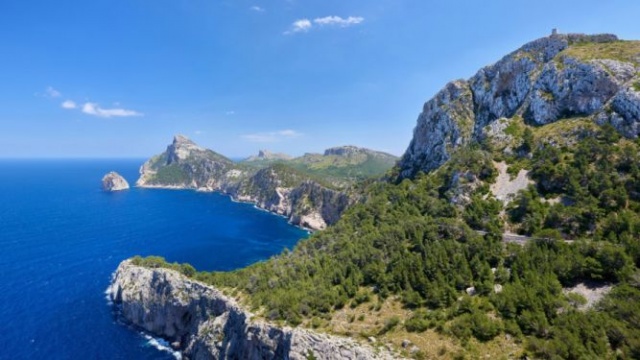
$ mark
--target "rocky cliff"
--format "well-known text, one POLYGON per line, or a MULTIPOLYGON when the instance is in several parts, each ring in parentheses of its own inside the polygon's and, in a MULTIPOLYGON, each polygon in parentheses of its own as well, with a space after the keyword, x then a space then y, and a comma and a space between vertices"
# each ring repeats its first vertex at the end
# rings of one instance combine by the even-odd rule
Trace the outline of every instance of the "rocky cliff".
POLYGON ((242 170, 237 169, 232 161, 225 157, 210 150, 201 147, 182 135, 176 135, 172 142, 162 154, 153 157, 140 168, 140 177, 135 185, 143 187, 160 187, 185 188, 207 190, 223 190, 244 174, 242 170))
POLYGON ((303 329, 276 326, 258 319, 233 300, 214 288, 192 280, 173 270, 165 269, 150 269, 134 265, 129 259, 120 264, 107 291, 108 296, 118 308, 120 315, 129 322, 157 336, 165 338, 188 359, 288 359, 295 360, 318 359, 392 359, 397 358, 385 349, 373 349, 349 339, 322 334, 303 329))
POLYGON ((129 189, 129 184, 121 175, 113 171, 106 174, 102 179, 102 189, 105 191, 119 191, 129 189))
POLYGON ((400 163, 401 177, 411 177, 419 171, 430 171, 437 168, 449 159, 454 152, 468 144, 481 142, 489 130, 496 130, 498 120, 516 117, 522 117, 527 125, 540 126, 572 118, 588 118, 599 124, 611 123, 621 134, 629 138, 636 138, 640 132, 640 41, 621 41, 614 35, 554 34, 529 43, 495 63, 480 70, 470 79, 451 82, 424 105, 423 110, 418 119, 413 138, 400 163))
POLYGON ((203 148, 181 135, 177 135, 165 152, 150 159, 140 168, 140 177, 137 182, 137 186, 157 188, 192 189, 203 191, 218 191, 228 194, 238 201, 254 203, 258 207, 288 217, 292 224, 319 231, 336 222, 342 213, 354 200, 344 191, 322 185, 308 175, 288 166, 278 163, 262 167, 254 167, 243 164, 237 164, 225 157, 210 150, 203 148))

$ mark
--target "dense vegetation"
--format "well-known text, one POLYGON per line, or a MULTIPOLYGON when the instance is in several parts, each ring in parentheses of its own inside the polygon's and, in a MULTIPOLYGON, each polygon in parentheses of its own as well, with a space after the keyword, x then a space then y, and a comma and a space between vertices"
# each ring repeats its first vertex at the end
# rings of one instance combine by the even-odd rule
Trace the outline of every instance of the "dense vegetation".
POLYGON ((163 184, 183 184, 189 182, 189 177, 187 173, 179 166, 175 164, 172 164, 159 168, 151 181, 152 183, 163 184))
MULTIPOLYGON (((294 250, 238 271, 222 273, 195 273, 188 267, 176 268, 202 281, 243 292, 256 309, 262 310, 266 317, 296 325, 306 320, 313 326, 343 307, 388 299, 399 299, 405 307, 414 310, 409 318, 390 321, 380 328, 381 333, 402 325, 409 332, 422 332, 430 329, 457 339, 464 344, 472 338, 485 343, 504 333, 523 343, 525 354, 547 359, 640 358, 640 278, 637 268, 640 264, 640 143, 622 139, 610 128, 605 128, 569 147, 556 146, 535 142, 531 130, 523 131, 521 146, 509 159, 512 164, 529 168, 536 184, 520 194, 510 206, 506 219, 501 217, 502 205, 489 194, 488 186, 497 175, 491 161, 498 155, 488 146, 478 146, 460 151, 438 171, 396 184, 376 182, 367 188, 367 202, 350 208, 336 225, 301 242, 294 250), (582 309, 585 299, 578 295, 565 293, 562 289, 583 282, 615 284, 614 290, 594 309, 582 309), (523 246, 501 242, 506 220, 507 225, 527 234, 538 234, 547 240, 532 241, 523 246), (452 200, 462 190, 469 192, 468 206, 456 206, 452 200), (571 243, 563 242, 562 237, 576 240, 571 243)), ((165 266, 157 259, 135 259, 140 265, 165 266)))

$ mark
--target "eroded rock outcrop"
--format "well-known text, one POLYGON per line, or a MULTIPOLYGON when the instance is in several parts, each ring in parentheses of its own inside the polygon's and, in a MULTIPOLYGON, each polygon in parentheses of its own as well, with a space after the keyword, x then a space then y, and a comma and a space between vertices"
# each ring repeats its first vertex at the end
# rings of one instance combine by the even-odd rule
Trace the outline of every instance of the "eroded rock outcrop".
POLYGON ((280 327, 258 319, 251 313, 245 310, 235 301, 214 288, 190 279, 173 270, 165 269, 150 269, 133 265, 129 259, 120 264, 107 291, 108 296, 118 308, 119 314, 127 321, 157 336, 163 337, 180 350, 187 359, 289 359, 293 360, 320 359, 398 359, 386 349, 374 349, 350 339, 322 334, 300 328, 280 327))
POLYGON ((119 191, 129 189, 129 185, 127 181, 121 175, 113 171, 106 174, 102 179, 102 189, 105 191, 119 191))
POLYGON ((611 123, 623 136, 636 139, 640 131, 640 42, 622 42, 614 35, 555 34, 530 42, 497 62, 480 70, 468 81, 460 80, 450 83, 425 104, 415 129, 413 138, 400 163, 401 177, 411 177, 421 170, 427 172, 437 168, 449 159, 452 153, 465 144, 482 141, 484 128, 496 128, 494 122, 520 115, 529 125, 539 126, 570 118, 587 117, 600 124, 611 123))

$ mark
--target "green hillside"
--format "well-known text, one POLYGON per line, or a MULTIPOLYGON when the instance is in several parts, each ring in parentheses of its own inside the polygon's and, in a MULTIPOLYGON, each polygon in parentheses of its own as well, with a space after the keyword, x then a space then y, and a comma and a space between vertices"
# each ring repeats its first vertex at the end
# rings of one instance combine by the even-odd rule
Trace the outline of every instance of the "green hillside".
POLYGON ((282 156, 266 157, 251 157, 239 163, 258 168, 265 168, 276 164, 289 167, 320 181, 342 187, 366 179, 380 177, 392 168, 396 163, 398 158, 392 155, 367 149, 350 146, 331 148, 323 154, 308 153, 300 157, 287 159, 282 156))

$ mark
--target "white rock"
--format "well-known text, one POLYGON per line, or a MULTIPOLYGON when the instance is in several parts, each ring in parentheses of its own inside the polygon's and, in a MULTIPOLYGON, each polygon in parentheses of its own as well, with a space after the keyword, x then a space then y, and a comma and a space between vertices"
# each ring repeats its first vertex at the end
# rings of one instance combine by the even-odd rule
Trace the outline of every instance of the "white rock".
POLYGON ((214 288, 187 278, 175 271, 166 269, 149 269, 137 266, 126 260, 120 264, 107 291, 108 296, 119 309, 122 316, 128 321, 157 336, 163 337, 171 343, 177 343, 182 339, 180 350, 189 359, 283 359, 300 360, 307 359, 310 352, 318 359, 349 359, 356 360, 379 359, 398 359, 395 355, 385 349, 373 349, 352 339, 323 334, 300 328, 280 327, 254 318, 253 314, 245 310, 235 301, 214 288))
POLYGON ((119 174, 113 171, 106 174, 102 179, 102 186, 103 190, 108 191, 119 191, 129 189, 129 185, 127 181, 119 174))

